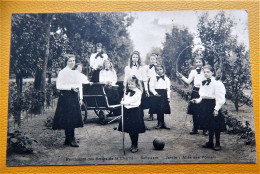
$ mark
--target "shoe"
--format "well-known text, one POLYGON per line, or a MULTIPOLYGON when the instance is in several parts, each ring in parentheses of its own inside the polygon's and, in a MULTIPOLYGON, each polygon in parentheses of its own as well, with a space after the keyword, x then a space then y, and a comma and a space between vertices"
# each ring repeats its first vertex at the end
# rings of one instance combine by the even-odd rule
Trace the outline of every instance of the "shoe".
POLYGON ((151 113, 148 119, 148 121, 153 121, 153 119, 154 119, 152 114, 151 113))
POLYGON ((203 134, 204 136, 208 136, 207 130, 203 130, 203 134))
POLYGON ((201 147, 206 148, 212 148, 213 149, 214 148, 214 144, 212 143, 206 142, 208 143, 206 143, 201 147))
POLYGON ((156 125, 155 129, 161 129, 162 127, 162 123, 160 121, 157 126, 156 125))
POLYGON ((134 146, 131 151, 132 153, 136 153, 138 151, 138 147, 134 146))
POLYGON ((190 135, 193 135, 198 133, 198 132, 193 130, 193 131, 190 132, 190 135))
POLYGON ((221 146, 218 144, 216 144, 214 148, 215 151, 220 151, 221 150, 221 146))
POLYGON ((75 138, 70 142, 70 146, 75 147, 79 147, 79 145, 76 141, 75 138))
POLYGON ((161 128, 169 130, 171 129, 165 125, 167 124, 163 123, 161 128))
POLYGON ((194 127, 190 133, 192 135, 199 133, 198 132, 197 128, 196 130, 194 127))
POLYGON ((130 150, 131 152, 134 147, 133 145, 132 145, 131 145, 130 150))

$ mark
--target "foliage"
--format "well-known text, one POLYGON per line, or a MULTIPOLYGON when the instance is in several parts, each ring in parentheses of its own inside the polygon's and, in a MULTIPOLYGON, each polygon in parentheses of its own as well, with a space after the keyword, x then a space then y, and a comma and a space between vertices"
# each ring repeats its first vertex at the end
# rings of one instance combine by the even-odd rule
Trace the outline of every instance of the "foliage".
POLYGON ((17 87, 15 82, 10 82, 9 85, 9 90, 8 111, 8 116, 9 118, 13 115, 16 122, 18 119, 18 112, 22 111, 31 112, 33 113, 35 109, 36 108, 40 105, 42 105, 45 101, 47 106, 51 106, 47 104, 49 103, 50 104, 54 99, 58 97, 58 92, 55 85, 55 82, 47 85, 46 90, 47 99, 48 100, 44 101, 43 92, 35 90, 33 86, 32 82, 24 82, 23 86, 24 86, 22 93, 17 93, 15 92, 17 87))
POLYGON ((14 153, 25 154, 29 154, 33 153, 33 146, 32 148, 33 143, 37 142, 37 141, 31 138, 27 137, 25 133, 24 133, 19 130, 13 130, 15 131, 11 132, 8 133, 7 142, 8 143, 7 150, 8 153, 14 153))
POLYGON ((42 60, 37 58, 39 58, 39 42, 38 37, 39 39, 39 33, 35 35, 40 28, 40 27, 37 14, 15 14, 13 15, 12 16, 12 22, 11 43, 10 66, 10 74, 14 73, 16 76, 25 78, 28 77, 32 77, 35 72, 38 65, 38 62, 42 60))
POLYGON ((166 73, 170 78, 175 79, 176 79, 176 71, 179 71, 181 67, 185 62, 187 59, 191 59, 192 57, 192 49, 191 47, 193 43, 193 36, 189 33, 187 28, 179 28, 175 26, 171 29, 171 33, 166 33, 166 38, 164 43, 163 44, 162 56, 163 60, 163 64, 165 65, 166 69, 166 73))
POLYGON ((245 90, 251 90, 250 68, 249 55, 248 51, 246 51, 244 44, 239 44, 236 37, 232 36, 231 32, 235 24, 234 23, 231 18, 227 17, 223 11, 216 15, 213 19, 209 17, 207 13, 201 16, 198 25, 199 37, 204 47, 203 56, 206 61, 217 70, 220 69, 222 73, 221 78, 227 90, 227 97, 233 102, 238 112, 239 102, 246 102, 249 104, 251 99, 245 95, 245 90))
POLYGON ((78 14, 75 13, 71 14, 55 14, 55 19, 52 24, 51 32, 52 38, 51 36, 50 60, 48 66, 50 71, 54 70, 55 71, 59 68, 64 68, 64 60, 61 56, 66 53, 71 53, 76 55, 76 61, 81 62, 85 67, 89 66, 89 58, 91 53, 95 52, 95 44, 99 42, 102 43, 109 57, 112 61, 116 69, 119 70, 123 69, 132 50, 133 49, 131 40, 129 39, 129 35, 127 31, 127 27, 132 23, 133 19, 129 17, 124 13, 82 13, 78 14))

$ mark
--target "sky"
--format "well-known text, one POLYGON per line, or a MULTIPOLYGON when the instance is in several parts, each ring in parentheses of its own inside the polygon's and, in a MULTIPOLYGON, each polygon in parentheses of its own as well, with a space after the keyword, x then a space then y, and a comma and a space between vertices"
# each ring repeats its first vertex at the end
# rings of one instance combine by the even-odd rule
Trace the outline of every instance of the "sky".
MULTIPOLYGON (((129 15, 135 17, 134 22, 128 29, 130 36, 133 41, 134 45, 134 49, 140 52, 142 58, 145 58, 146 54, 150 51, 152 47, 161 47, 165 39, 165 33, 170 32, 173 25, 176 25, 180 27, 186 27, 195 37, 197 34, 197 26, 199 18, 203 13, 208 12, 210 17, 214 17, 219 11, 215 10, 209 11, 158 11, 136 12, 129 12, 129 15)), ((225 14, 232 19, 236 24, 232 31, 232 35, 238 35, 238 41, 244 43, 249 49, 248 26, 248 13, 244 10, 224 10, 225 14)), ((196 38, 193 41, 195 45, 197 45, 194 49, 197 47, 201 47, 200 44, 200 39, 196 38)))

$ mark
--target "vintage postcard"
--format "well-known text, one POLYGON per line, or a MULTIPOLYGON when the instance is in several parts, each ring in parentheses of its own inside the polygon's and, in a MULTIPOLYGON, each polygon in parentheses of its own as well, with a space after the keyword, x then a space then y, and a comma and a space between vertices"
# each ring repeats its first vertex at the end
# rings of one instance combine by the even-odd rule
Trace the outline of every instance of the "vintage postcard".
POLYGON ((71 13, 40 13, 12 14, 9 86, 7 153, 6 166, 86 165, 107 164, 170 164, 211 163, 256 163, 255 133, 250 64, 248 26, 248 10, 210 10, 208 11, 166 11, 71 13))

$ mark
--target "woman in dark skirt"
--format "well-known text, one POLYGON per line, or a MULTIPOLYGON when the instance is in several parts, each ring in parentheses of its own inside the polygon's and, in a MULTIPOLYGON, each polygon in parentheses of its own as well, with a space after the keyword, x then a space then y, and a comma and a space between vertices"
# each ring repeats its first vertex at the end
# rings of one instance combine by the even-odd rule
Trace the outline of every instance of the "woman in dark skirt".
POLYGON ((170 99, 170 86, 171 84, 169 78, 163 73, 165 72, 164 67, 163 65, 156 65, 155 68, 157 74, 155 77, 151 77, 149 84, 149 86, 151 93, 156 97, 153 97, 153 101, 151 102, 150 113, 151 114, 157 114, 157 118, 158 122, 157 126, 154 128, 159 129, 170 129, 170 128, 166 126, 164 119, 164 114, 170 114, 170 107, 169 103, 170 99))
POLYGON ((206 148, 212 148, 217 151, 221 150, 220 141, 220 132, 222 132, 226 130, 225 121, 223 116, 221 112, 221 108, 225 102, 225 96, 226 92, 224 84, 220 81, 218 81, 212 76, 213 74, 213 70, 211 66, 207 65, 203 68, 205 76, 207 80, 202 81, 202 83, 201 87, 199 91, 200 98, 198 99, 193 99, 192 101, 196 103, 199 103, 200 110, 199 111, 199 125, 201 129, 205 129, 209 131, 209 138, 208 142, 202 147, 206 148), (214 147, 213 139, 214 141, 214 134, 215 136, 216 142, 214 147))
POLYGON ((79 146, 75 140, 75 135, 74 130, 79 127, 83 127, 80 105, 83 102, 80 99, 79 89, 82 87, 82 83, 80 83, 77 79, 77 75, 75 70, 72 70, 75 65, 75 56, 70 54, 69 54, 67 55, 66 56, 66 60, 67 66, 59 72, 56 83, 56 87, 60 90, 60 93, 56 110, 53 122, 53 127, 51 127, 55 130, 60 129, 64 129, 65 131, 65 145, 69 145, 75 147, 79 147, 79 146))
POLYGON ((122 102, 120 103, 124 105, 123 116, 123 128, 122 125, 122 121, 120 121, 119 125, 118 130, 121 131, 129 133, 130 138, 132 143, 130 150, 133 154, 134 153, 138 151, 138 141, 139 133, 144 133, 145 131, 145 126, 143 118, 142 111, 140 107, 142 94, 142 86, 139 80, 134 76, 130 77, 129 77, 126 83, 126 93, 124 94, 124 98, 122 102))

